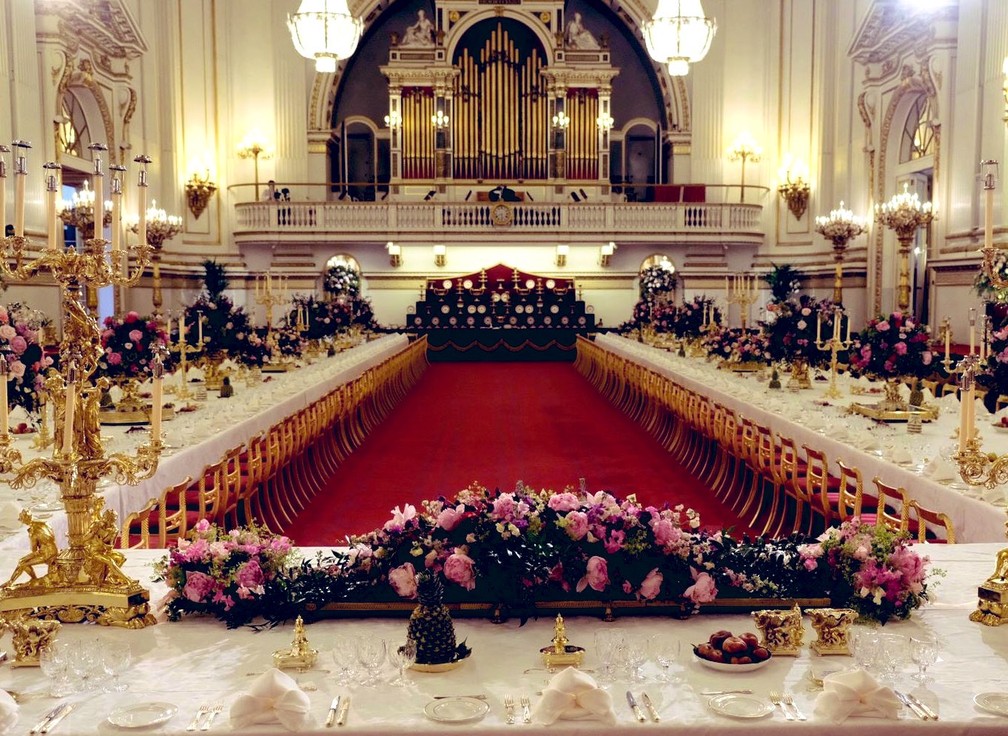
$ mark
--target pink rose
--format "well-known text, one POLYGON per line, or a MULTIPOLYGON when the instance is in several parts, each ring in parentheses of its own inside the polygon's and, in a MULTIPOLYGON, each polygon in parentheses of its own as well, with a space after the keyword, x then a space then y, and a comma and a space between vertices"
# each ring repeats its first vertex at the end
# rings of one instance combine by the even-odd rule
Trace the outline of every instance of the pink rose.
POLYGON ((111 352, 107 357, 108 363, 111 365, 120 365, 122 362, 122 355, 117 352, 111 352))
POLYGON ((457 527, 462 518, 464 511, 464 505, 459 504, 456 508, 447 507, 441 511, 437 518, 437 524, 443 529, 447 531, 452 531, 457 527))
POLYGON ((899 355, 905 355, 907 352, 907 346, 905 342, 899 341, 894 346, 894 351, 899 355))
POLYGON ((239 585, 260 592, 261 588, 265 581, 265 576, 257 560, 255 559, 249 559, 237 570, 236 579, 239 585))
POLYGON ((124 323, 133 323, 139 321, 140 317, 136 311, 130 311, 125 315, 124 319, 124 323))
POLYGON ((876 326, 877 331, 881 332, 886 331, 890 329, 890 325, 888 321, 884 320, 878 322, 876 326))
POLYGON ((28 344, 24 337, 20 335, 16 335, 10 342, 10 345, 15 354, 22 355, 27 348, 28 344))
POLYGON ((10 375, 15 378, 23 378, 26 370, 25 364, 19 360, 10 361, 9 367, 10 375))
POLYGON ((607 562, 604 558, 597 556, 591 556, 587 562, 586 573, 577 584, 576 590, 581 593, 587 586, 598 592, 603 592, 609 583, 607 562))
POLYGON ((931 364, 933 357, 932 351, 924 351, 921 356, 922 364, 926 366, 931 364))
POLYGON ((473 590, 476 584, 475 578, 474 561, 464 553, 455 552, 447 558, 444 565, 444 573, 447 579, 456 583, 467 590, 473 590))
POLYGON ((688 587, 683 596, 698 604, 714 601, 717 591, 716 585, 713 579, 707 572, 699 572, 695 569, 691 567, 691 574, 695 583, 688 587))
POLYGON ((9 325, 5 324, 0 327, 0 337, 8 341, 12 340, 17 334, 15 328, 9 325))
POLYGON ((389 571, 388 578, 390 584, 397 594, 402 598, 412 599, 416 597, 417 586, 415 569, 412 563, 407 562, 389 571))
POLYGON ((659 594, 663 581, 663 574, 656 568, 648 573, 641 585, 639 593, 640 597, 646 600, 654 600, 659 594))
POLYGON ((565 517, 567 534, 575 541, 584 538, 588 531, 588 518, 585 513, 578 511, 570 511, 565 517))
POLYGON ((567 512, 579 508, 580 504, 578 497, 574 493, 565 492, 552 495, 548 502, 548 507, 553 510, 559 513, 567 512))
POLYGON ((135 343, 139 343, 143 337, 143 333, 139 330, 131 330, 128 334, 129 338, 135 343))
POLYGON ((203 573, 196 571, 189 571, 186 577, 186 581, 183 591, 183 595, 188 599, 195 602, 202 602, 215 588, 215 584, 213 578, 203 573))

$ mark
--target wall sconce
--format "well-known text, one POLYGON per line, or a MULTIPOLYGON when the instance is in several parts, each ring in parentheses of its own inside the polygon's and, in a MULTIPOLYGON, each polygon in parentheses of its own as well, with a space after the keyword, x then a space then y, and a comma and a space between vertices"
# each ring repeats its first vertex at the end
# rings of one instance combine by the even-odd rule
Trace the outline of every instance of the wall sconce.
POLYGON ((388 252, 391 266, 397 268, 402 265, 401 248, 402 247, 390 241, 385 245, 388 252))
POLYGON ((198 219, 207 207, 210 199, 217 190, 217 186, 211 179, 209 170, 206 170, 202 175, 194 172, 185 185, 185 190, 188 207, 194 218, 198 219))
POLYGON ((778 192, 787 204, 788 208, 795 218, 800 220, 807 209, 810 192, 810 187, 807 181, 808 175, 808 168, 799 160, 788 156, 778 175, 785 182, 778 187, 778 192))
POLYGON ((446 264, 446 246, 442 244, 433 245, 434 259, 435 266, 440 267, 444 267, 446 264))
POLYGON ((611 241, 610 242, 601 246, 600 251, 599 265, 604 268, 610 265, 611 258, 618 245, 611 241))
POLYGON ((569 253, 569 246, 565 244, 558 244, 556 247, 555 262, 557 267, 565 267, 567 263, 567 257, 569 253))
POLYGON ((387 127, 391 129, 398 129, 402 123, 402 118, 401 114, 395 111, 393 111, 384 116, 384 121, 387 127))
POLYGON ((615 122, 613 117, 607 113, 602 113, 597 117, 596 122, 599 129, 606 132, 610 131, 613 127, 615 122))

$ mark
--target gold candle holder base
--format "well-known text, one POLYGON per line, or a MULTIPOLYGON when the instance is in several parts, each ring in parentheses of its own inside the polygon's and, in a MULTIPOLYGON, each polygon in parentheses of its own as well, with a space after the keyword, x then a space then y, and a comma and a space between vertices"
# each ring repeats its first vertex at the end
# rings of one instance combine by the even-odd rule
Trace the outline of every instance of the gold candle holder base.
POLYGON ((769 609, 756 611, 752 614, 756 626, 761 634, 761 645, 768 649, 774 656, 799 656, 803 640, 804 632, 801 609, 796 605, 792 609, 786 610, 769 609))
POLYGON ((49 646, 62 626, 58 621, 46 621, 20 617, 11 617, 3 620, 3 624, 12 631, 13 639, 14 659, 10 665, 14 667, 39 666, 40 653, 49 646))
POLYGON ((36 586, 31 583, 45 583, 45 577, 36 581, 4 590, 0 603, 0 612, 30 615, 41 620, 65 623, 89 623, 133 629, 138 629, 155 624, 156 620, 149 610, 149 593, 136 581, 124 588, 108 586, 84 586, 73 584, 46 586, 36 586))
POLYGON ((817 638, 811 645, 811 649, 819 655, 850 655, 849 640, 850 628, 857 619, 857 613, 850 609, 823 608, 806 610, 812 621, 812 626, 817 634, 817 638))
MULTIPOLYGON (((998 626, 1008 623, 1008 579, 991 577, 978 587, 978 608, 969 616, 970 620, 989 626, 998 626)), ((1008 550, 1003 550, 1001 554, 1007 554, 1008 550)))
POLYGON ((318 656, 318 650, 310 648, 305 632, 302 616, 298 616, 295 622, 293 643, 290 648, 277 650, 273 654, 274 666, 279 669, 291 669, 306 670, 314 666, 318 656))
POLYGON ((583 662, 585 654, 585 648, 569 644, 565 631, 565 624, 561 614, 557 614, 554 629, 554 636, 552 644, 539 650, 545 666, 551 668, 566 666, 580 667, 583 662))

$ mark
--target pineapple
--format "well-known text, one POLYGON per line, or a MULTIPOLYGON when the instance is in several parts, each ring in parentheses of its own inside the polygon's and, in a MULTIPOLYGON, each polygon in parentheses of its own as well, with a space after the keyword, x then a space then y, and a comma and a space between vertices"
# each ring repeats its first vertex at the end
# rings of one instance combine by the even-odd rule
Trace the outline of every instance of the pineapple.
POLYGON ((453 623, 449 610, 443 603, 443 587, 437 576, 427 573, 421 573, 417 578, 417 595, 419 603, 411 615, 408 626, 408 636, 416 642, 417 655, 415 660, 419 664, 441 664, 454 661, 457 657, 456 637, 453 623))

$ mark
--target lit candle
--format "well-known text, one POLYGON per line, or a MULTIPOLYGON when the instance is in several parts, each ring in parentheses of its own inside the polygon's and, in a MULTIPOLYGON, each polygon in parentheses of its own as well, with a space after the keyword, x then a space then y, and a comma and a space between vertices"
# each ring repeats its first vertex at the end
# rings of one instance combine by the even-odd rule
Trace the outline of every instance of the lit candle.
POLYGON ((30 144, 24 141, 14 141, 15 155, 15 200, 14 235, 22 238, 24 234, 24 220, 26 179, 27 175, 25 154, 24 149, 30 148, 30 144))
POLYGON ((967 439, 972 440, 975 433, 975 406, 976 394, 975 383, 972 383, 968 392, 967 412, 968 416, 967 423, 967 439))
POLYGON ((199 311, 198 316, 198 344, 202 345, 203 341, 203 313, 199 311))
POLYGON ((726 297, 730 296, 729 283, 729 278, 726 274, 725 279, 725 291, 726 297))
POLYGON ((63 454, 67 456, 71 455, 73 451, 74 423, 74 417, 77 397, 76 372, 76 365, 71 365, 68 371, 68 375, 65 392, 65 405, 63 435, 62 450, 63 454))
POLYGON ((976 308, 970 308, 969 313, 970 336, 969 351, 969 355, 973 355, 975 351, 975 334, 976 312, 976 308))
POLYGON ((147 188, 148 186, 146 165, 152 160, 147 156, 142 154, 134 158, 134 161, 140 165, 138 176, 138 219, 137 232, 139 245, 143 245, 147 243, 147 188))
POLYGON ((4 224, 7 222, 6 215, 6 191, 7 163, 4 154, 9 153, 11 149, 7 146, 0 143, 0 224, 4 224))
POLYGON ((162 408, 163 378, 163 362, 161 356, 157 355, 154 360, 153 367, 153 379, 151 425, 151 440, 153 444, 159 444, 161 436, 162 408))
MULTIPOLYGON (((846 336, 845 341, 849 343, 850 341, 851 321, 848 316, 846 324, 846 336)), ((843 313, 841 313, 841 318, 843 317, 843 313)))
POLYGON ((102 238, 104 229, 104 180, 103 161, 101 157, 101 152, 108 149, 102 144, 94 143, 88 147, 93 151, 93 158, 94 170, 92 178, 92 188, 94 195, 93 219, 94 223, 94 238, 102 238))
POLYGON ((949 319, 947 316, 944 322, 944 354, 945 362, 949 364, 950 358, 950 324, 949 319))
POLYGON ((44 348, 45 342, 44 327, 40 326, 37 331, 36 336, 36 341, 40 347, 40 348, 44 348))
POLYGON ((984 226, 984 248, 992 248, 993 228, 993 218, 994 190, 993 185, 989 187, 985 186, 985 207, 984 215, 985 219, 984 226))
POLYGON ((833 334, 832 338, 834 342, 839 342, 841 337, 841 326, 842 316, 839 311, 834 311, 833 334))
POLYGON ((122 185, 122 181, 118 174, 119 171, 125 171, 125 167, 115 166, 109 167, 116 172, 113 176, 111 184, 112 189, 111 198, 112 205, 111 214, 111 241, 112 263, 114 271, 118 265, 119 255, 121 247, 121 232, 122 218, 121 213, 122 185))
POLYGON ((822 317, 822 313, 818 311, 817 316, 817 323, 816 342, 821 344, 821 337, 822 317))
POLYGON ((4 356, 0 355, 0 436, 7 438, 9 435, 9 418, 8 395, 8 365, 4 356))

